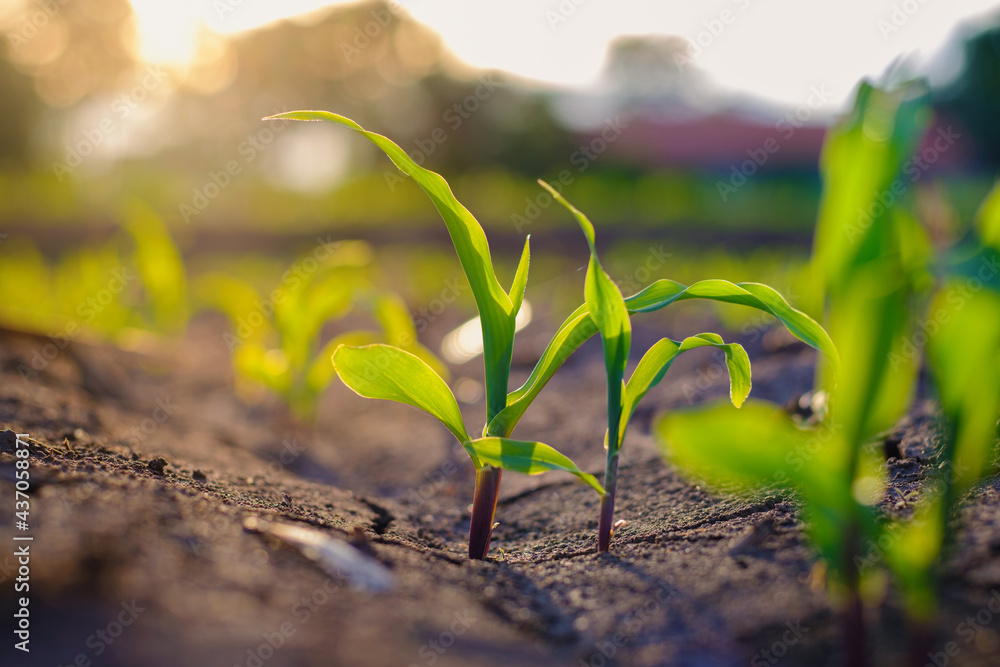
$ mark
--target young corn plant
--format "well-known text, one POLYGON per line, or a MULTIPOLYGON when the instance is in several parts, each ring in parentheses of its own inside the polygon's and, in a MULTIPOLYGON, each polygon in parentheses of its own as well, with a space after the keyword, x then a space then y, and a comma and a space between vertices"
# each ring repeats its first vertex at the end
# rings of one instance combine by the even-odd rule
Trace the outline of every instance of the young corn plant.
POLYGON ((278 285, 264 298, 253 284, 222 272, 205 273, 196 280, 195 291, 201 305, 226 313, 234 329, 224 337, 232 352, 233 368, 237 378, 239 392, 246 398, 261 386, 282 398, 297 418, 305 422, 314 421, 318 399, 332 380, 335 372, 329 361, 334 350, 342 344, 360 345, 389 342, 419 357, 441 374, 447 373, 446 368, 431 351, 420 344, 408 308, 397 294, 376 287, 372 278, 370 247, 366 243, 354 241, 325 245, 325 255, 310 272, 297 271, 312 255, 303 257, 284 273, 278 285), (344 317, 356 309, 364 310, 378 323, 380 330, 355 330, 340 333, 324 345, 318 344, 324 325, 344 317))
POLYGON ((162 219, 146 204, 133 199, 121 208, 121 232, 102 245, 79 247, 50 264, 27 239, 11 239, 0 250, 0 324, 10 328, 54 336, 62 347, 72 339, 96 339, 116 341, 155 334, 179 334, 187 323, 187 289, 185 268, 178 249, 162 219))
MULTIPOLYGON (((481 438, 472 438, 465 428, 454 396, 439 374, 409 352, 384 344, 338 347, 332 356, 335 370, 345 384, 362 396, 398 401, 421 409, 438 418, 464 446, 477 470, 469 540, 469 558, 484 559, 489 549, 503 468, 531 474, 564 469, 599 491, 601 487, 593 476, 582 473, 572 461, 544 443, 510 439, 510 433, 531 399, 522 395, 514 412, 508 390, 516 317, 522 303, 528 275, 530 243, 527 239, 509 291, 503 288, 496 277, 485 232, 472 214, 457 200, 443 177, 416 164, 402 149, 386 137, 368 131, 348 118, 324 111, 297 111, 275 115, 268 119, 332 122, 350 128, 376 145, 427 194, 444 221, 473 293, 482 325, 487 417, 481 438)), ((538 388, 551 376, 549 372, 538 388)))
MULTIPOLYGON (((604 442, 607 455, 598 531, 598 552, 609 552, 612 535, 619 455, 629 421, 639 403, 649 390, 663 379, 676 357, 686 351, 703 347, 714 347, 724 352, 730 379, 730 399, 737 409, 743 404, 751 389, 751 368, 747 353, 738 343, 726 344, 717 333, 702 333, 677 341, 664 337, 648 349, 625 384, 624 379, 631 343, 631 327, 629 303, 601 265, 596 248, 594 227, 588 218, 547 183, 539 182, 575 217, 587 239, 590 256, 585 282, 585 306, 592 322, 601 335, 606 370, 608 427, 604 442)), ((771 288, 757 284, 737 285, 719 280, 698 282, 682 294, 728 302, 743 303, 775 315, 798 337, 836 360, 837 353, 825 331, 805 314, 792 308, 771 288)))
POLYGON ((929 489, 917 503, 910 520, 887 523, 883 531, 886 537, 884 556, 901 589, 911 630, 912 665, 923 665, 930 650, 928 626, 938 606, 937 589, 941 566, 956 537, 956 517, 964 496, 996 469, 998 426, 1000 418, 1000 281, 996 272, 1000 257, 1000 185, 996 186, 981 208, 977 221, 978 238, 964 248, 951 249, 969 257, 951 265, 926 310, 924 321, 936 323, 932 333, 928 330, 925 354, 940 406, 943 444, 936 473, 931 475, 929 489))
POLYGON ((843 612, 847 665, 867 665, 862 594, 864 576, 862 545, 877 543, 885 531, 875 506, 884 488, 883 463, 868 444, 894 425, 911 404, 920 357, 906 352, 914 329, 913 305, 917 294, 925 287, 927 240, 913 219, 895 207, 883 204, 886 192, 891 192, 926 123, 925 107, 908 86, 888 93, 863 82, 852 113, 829 133, 822 160, 824 187, 812 263, 820 301, 825 305, 827 328, 846 364, 839 374, 822 365, 818 367, 819 386, 827 397, 824 419, 814 429, 800 428, 780 407, 763 403, 747 404, 739 414, 721 406, 663 417, 657 427, 669 458, 684 471, 709 482, 739 484, 751 489, 776 485, 795 490, 800 496, 807 533, 822 557, 832 600, 843 612))

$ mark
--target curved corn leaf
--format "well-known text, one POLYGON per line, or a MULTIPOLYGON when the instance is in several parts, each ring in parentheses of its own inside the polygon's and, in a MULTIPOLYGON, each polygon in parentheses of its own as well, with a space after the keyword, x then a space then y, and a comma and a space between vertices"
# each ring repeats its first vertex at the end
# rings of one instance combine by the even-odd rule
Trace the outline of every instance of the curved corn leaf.
POLYGON ((498 437, 484 437, 462 443, 469 453, 479 460, 482 465, 490 465, 530 475, 535 475, 554 470, 569 472, 577 477, 600 494, 604 495, 604 490, 593 475, 582 472, 573 461, 550 446, 540 442, 522 441, 498 437))
POLYGON ((1000 182, 998 182, 987 196, 976 215, 976 227, 983 242, 1000 251, 1000 182))
POLYGON ((950 466, 946 487, 950 489, 948 504, 953 503, 985 476, 993 472, 997 448, 997 423, 1000 418, 1000 296, 987 289, 971 293, 963 281, 954 281, 943 286, 929 312, 948 313, 949 317, 930 320, 939 326, 934 335, 928 335, 928 357, 933 369, 942 409, 948 419, 951 437, 947 439, 945 456, 950 466), (962 294, 957 306, 955 301, 962 294))
MULTIPOLYGON (((540 184, 562 205, 574 216, 586 237, 590 251, 590 257, 585 282, 585 300, 590 317, 600 331, 607 375, 607 390, 608 428, 610 433, 618 433, 621 429, 623 378, 629 355, 631 339, 631 321, 624 299, 619 289, 602 267, 596 250, 594 226, 585 215, 566 200, 559 192, 543 181, 539 180, 540 184)), ((611 443, 611 455, 616 451, 619 442, 611 443)))
POLYGON ((512 304, 512 312, 516 315, 520 309, 523 299, 527 282, 530 258, 530 234, 526 238, 524 247, 522 253, 512 284, 509 294, 512 304))
MULTIPOLYGON (((721 280, 705 280, 689 286, 667 279, 660 279, 624 301, 630 313, 653 312, 677 301, 699 298, 738 304, 758 309, 771 314, 778 318, 792 334, 807 344, 823 352, 837 373, 841 362, 838 353, 826 331, 806 314, 790 306, 778 292, 768 286, 756 283, 742 283, 736 284, 721 280)), ((490 432, 509 435, 527 408, 555 372, 576 349, 598 331, 589 315, 587 305, 582 305, 573 312, 558 329, 528 378, 522 386, 508 395, 507 407, 490 423, 490 432)))
POLYGON ((138 199, 133 199, 126 205, 123 226, 131 237, 135 246, 134 263, 153 310, 153 324, 161 330, 178 331, 185 325, 188 316, 187 291, 187 273, 180 253, 164 221, 148 204, 138 199))
POLYGON ((735 407, 740 407, 750 392, 751 386, 751 368, 749 359, 744 349, 738 344, 726 344, 721 337, 713 333, 701 333, 678 342, 666 338, 662 339, 652 346, 642 357, 625 387, 623 402, 623 419, 619 430, 618 445, 624 440, 628 422, 640 401, 650 389, 661 381, 677 356, 686 351, 700 347, 711 346, 723 350, 730 377, 730 398, 735 407))
POLYGON ((437 418, 463 443, 469 440, 456 399, 442 378, 429 366, 415 355, 390 345, 374 344, 358 347, 340 345, 332 354, 333 364, 338 375, 347 386, 360 395, 368 398, 391 400, 416 407, 437 418))
POLYGON ((288 396, 292 390, 293 380, 287 357, 282 350, 274 349, 268 349, 256 342, 246 342, 236 347, 233 353, 233 366, 240 377, 253 380, 263 385, 282 396, 288 396))
MULTIPOLYGON (((863 485, 842 483, 850 464, 844 452, 843 428, 835 423, 824 423, 814 430, 799 429, 780 406, 751 399, 739 411, 722 403, 665 415, 654 425, 664 456, 686 474, 715 487, 750 491, 775 486, 797 490, 801 497, 807 533, 837 578, 842 577, 848 564, 849 553, 844 548, 844 532, 852 525, 858 532, 857 544, 867 544, 878 533, 875 508, 859 501, 855 495, 863 485)), ((877 481, 881 462, 873 456, 860 467, 856 481, 877 481)))
POLYGON ((510 298, 500 285, 495 274, 485 233, 476 219, 455 197, 444 178, 432 171, 425 169, 412 160, 403 149, 384 136, 366 130, 348 118, 325 111, 294 111, 270 116, 266 120, 277 119, 333 122, 349 128, 362 135, 383 151, 399 169, 411 177, 428 196, 444 220, 463 268, 470 283, 482 321, 483 331, 488 419, 501 410, 505 404, 513 343, 515 310, 510 298))

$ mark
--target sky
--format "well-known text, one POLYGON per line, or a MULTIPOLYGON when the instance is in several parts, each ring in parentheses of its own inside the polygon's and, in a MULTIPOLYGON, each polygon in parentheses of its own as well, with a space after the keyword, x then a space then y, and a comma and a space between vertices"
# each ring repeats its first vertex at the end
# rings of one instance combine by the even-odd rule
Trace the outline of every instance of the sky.
MULTIPOLYGON (((687 3, 649 0, 509 0, 494 2, 462 0, 402 0, 392 5, 394 11, 405 12, 441 35, 450 50, 473 67, 502 69, 529 81, 566 88, 586 88, 597 84, 609 44, 619 35, 679 35, 691 43, 690 61, 727 92, 752 95, 766 101, 795 106, 815 99, 814 90, 825 90, 823 105, 830 111, 843 107, 862 76, 878 77, 900 56, 943 80, 961 61, 942 51, 950 35, 1000 10, 1000 5, 982 0, 842 0, 838 3, 815 3, 798 0, 713 0, 687 3)), ((291 19, 339 2, 322 0, 131 0, 138 17, 142 55, 151 61, 183 64, 192 57, 200 29, 231 35, 285 18, 291 19)))

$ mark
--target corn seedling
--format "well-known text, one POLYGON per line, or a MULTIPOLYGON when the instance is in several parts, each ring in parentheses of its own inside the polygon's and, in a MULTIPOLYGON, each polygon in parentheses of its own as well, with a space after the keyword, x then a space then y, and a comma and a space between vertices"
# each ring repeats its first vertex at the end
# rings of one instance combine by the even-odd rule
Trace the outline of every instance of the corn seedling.
POLYGON ((224 312, 230 320, 233 330, 224 336, 232 354, 233 368, 239 382, 239 392, 245 397, 261 386, 281 397, 297 417, 305 421, 314 420, 318 398, 333 379, 334 371, 329 361, 333 350, 343 344, 360 345, 389 342, 419 357, 441 374, 447 369, 429 350, 419 344, 413 322, 404 301, 394 293, 377 288, 372 278, 371 249, 365 242, 354 241, 323 245, 322 251, 302 258, 283 274, 278 284, 264 296, 249 282, 218 272, 204 274, 196 281, 196 293, 201 305, 224 312), (367 312, 381 330, 355 330, 340 333, 321 347, 319 342, 324 326, 349 314, 357 308, 367 312))
POLYGON ((878 578, 872 567, 882 557, 900 587, 912 633, 912 664, 924 665, 928 651, 928 624, 937 607, 937 573, 955 533, 955 514, 963 496, 995 468, 1000 395, 1000 283, 997 279, 1000 238, 1000 188, 995 188, 981 208, 977 222, 978 239, 946 251, 966 257, 958 263, 937 259, 927 234, 907 210, 904 176, 929 118, 917 85, 909 84, 887 92, 865 83, 860 87, 853 112, 830 134, 823 155, 824 190, 812 266, 831 335, 847 362, 837 381, 819 369, 820 386, 828 395, 826 422, 811 430, 799 428, 775 406, 755 404, 738 415, 721 407, 663 418, 658 428, 674 462, 701 478, 753 487, 775 483, 798 490, 808 533, 825 563, 832 597, 844 610, 848 665, 866 665, 862 597, 864 577, 878 578), (884 486, 884 474, 871 446, 909 409, 925 354, 940 405, 943 423, 939 468, 908 521, 888 521, 874 508, 884 486), (922 313, 924 325, 918 328, 916 313, 922 313))
MULTIPOLYGON (((619 306, 614 322, 602 317, 600 306, 595 306, 596 320, 588 303, 581 305, 560 325, 523 386, 508 393, 510 365, 515 321, 526 287, 529 258, 529 239, 525 246, 509 293, 501 288, 494 271, 485 234, 478 222, 456 199, 442 176, 418 166, 401 148, 383 136, 365 130, 349 119, 324 111, 299 111, 276 115, 272 118, 330 121, 351 128, 382 149, 398 168, 413 178, 433 202, 447 226, 460 261, 474 293, 483 329, 487 406, 487 419, 482 438, 470 440, 460 419, 456 401, 441 378, 389 346, 341 347, 333 353, 334 366, 342 381, 364 397, 389 399, 413 405, 439 418, 465 447, 477 470, 469 546, 469 558, 485 558, 489 546, 502 469, 534 474, 550 470, 562 470, 576 475, 602 496, 602 516, 607 515, 606 536, 609 542, 613 497, 592 476, 581 472, 573 462, 546 444, 511 439, 512 432, 523 414, 558 369, 575 350, 598 331, 598 322, 608 325, 608 333, 631 326, 619 306), (423 386, 434 386, 430 394, 418 389, 423 386)), ((751 306, 778 317, 796 336, 835 359, 836 353, 822 329, 805 315, 791 308, 777 292, 767 286, 751 283, 737 285, 721 280, 702 281, 689 287, 671 280, 659 280, 624 301, 627 314, 655 311, 677 301, 698 298, 751 306)), ((652 351, 626 398, 632 400, 625 413, 629 415, 642 395, 664 375, 671 359, 682 350, 702 345, 722 345, 721 340, 710 336, 689 342, 663 342, 652 351)), ((612 406, 609 410, 617 437, 609 452, 609 472, 605 480, 616 481, 617 453, 624 430, 620 383, 622 371, 615 371, 619 386, 611 389, 612 406)), ((627 359, 627 333, 611 339, 611 359, 616 366, 627 359)))
MULTIPOLYGON (((740 407, 751 390, 751 366, 745 350, 738 344, 726 344, 717 333, 701 333, 678 342, 667 338, 660 339, 643 356, 626 384, 624 378, 631 342, 631 327, 629 303, 601 265, 596 248, 594 227, 588 218, 548 184, 540 182, 577 220, 588 242, 590 257, 585 282, 585 308, 602 339, 607 380, 608 429, 604 443, 607 455, 598 533, 598 552, 608 552, 611 543, 619 456, 629 420, 641 400, 650 389, 661 381, 677 356, 686 351, 703 347, 714 347, 724 352, 730 379, 730 396, 733 406, 740 407)), ((805 314, 790 307, 778 293, 765 285, 746 283, 739 285, 720 280, 710 280, 697 283, 681 290, 676 299, 696 297, 752 306, 776 316, 800 339, 823 352, 837 364, 837 353, 825 331, 805 314)))
POLYGON ((185 270, 179 252, 162 220, 145 204, 137 200, 124 207, 121 228, 125 232, 98 246, 80 248, 61 257, 52 265, 27 239, 10 239, 0 250, 0 323, 7 327, 50 336, 62 347, 78 337, 120 341, 137 334, 161 333, 177 334, 187 323, 185 270))
MULTIPOLYGON (((471 438, 463 424, 457 402, 443 378, 419 358, 392 345, 340 346, 333 354, 333 365, 342 382, 362 396, 398 401, 419 408, 438 418, 461 443, 477 469, 469 542, 469 558, 484 559, 488 553, 503 468, 531 474, 560 469, 574 474, 597 491, 603 491, 593 476, 583 473, 572 461, 544 443, 510 439, 510 433, 537 391, 527 399, 525 394, 510 398, 508 388, 516 318, 522 303, 528 275, 530 239, 526 242, 509 291, 502 288, 496 276, 484 230, 475 218, 456 198, 443 177, 416 164, 401 148, 384 136, 367 131, 349 119, 325 111, 297 111, 277 115, 269 118, 309 121, 328 121, 350 128, 376 145, 427 194, 443 219, 473 293, 482 325, 487 412, 486 425, 480 438, 471 438)), ((561 357, 537 387, 539 391, 565 357, 561 357)))

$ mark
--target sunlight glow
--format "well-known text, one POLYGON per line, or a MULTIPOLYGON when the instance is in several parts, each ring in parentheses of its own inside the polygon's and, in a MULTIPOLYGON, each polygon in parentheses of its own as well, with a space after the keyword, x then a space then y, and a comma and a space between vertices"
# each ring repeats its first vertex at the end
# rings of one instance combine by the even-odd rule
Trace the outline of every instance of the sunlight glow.
MULTIPOLYGON (((568 87, 598 85, 608 46, 618 35, 679 35, 691 43, 692 64, 723 88, 788 104, 801 104, 814 86, 825 86, 832 94, 825 108, 838 108, 850 95, 857 81, 864 76, 878 76, 902 55, 926 65, 959 26, 996 7, 990 0, 954 0, 948 3, 900 3, 857 0, 823 5, 785 0, 718 0, 708 3, 669 3, 646 0, 621 0, 613 5, 605 0, 513 0, 503 3, 471 3, 460 0, 400 0, 389 5, 393 12, 405 11, 441 35, 447 46, 463 61, 475 67, 501 69, 533 82, 568 87)), ((230 35, 284 19, 309 23, 324 7, 346 3, 327 0, 286 0, 278 4, 256 0, 131 0, 138 17, 141 57, 182 67, 194 60, 200 30, 230 35)))
MULTIPOLYGON (((447 361, 456 365, 466 363, 483 353, 483 342, 481 321, 479 316, 468 321, 445 336, 441 345, 441 352, 447 361)), ((515 319, 515 331, 520 331, 532 321, 533 313, 530 304, 525 298, 515 319)))

